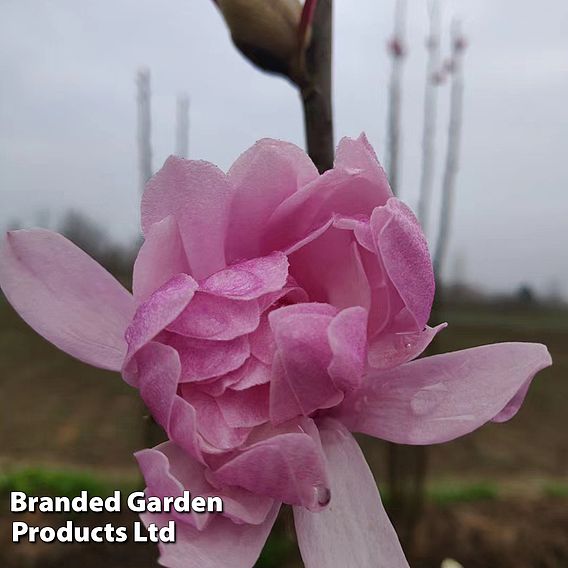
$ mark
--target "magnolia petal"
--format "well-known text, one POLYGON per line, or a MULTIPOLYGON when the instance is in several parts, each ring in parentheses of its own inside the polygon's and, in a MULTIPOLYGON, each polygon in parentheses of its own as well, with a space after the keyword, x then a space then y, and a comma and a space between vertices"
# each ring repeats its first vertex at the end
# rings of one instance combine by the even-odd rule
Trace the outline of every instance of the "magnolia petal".
POLYGON ((281 290, 286 284, 288 276, 288 261, 286 255, 280 252, 275 252, 267 256, 256 258, 235 264, 210 276, 201 286, 202 291, 237 300, 249 300, 256 299, 265 294, 281 290))
POLYGON ((251 354, 253 355, 259 360, 268 365, 272 363, 273 358, 276 346, 271 328, 269 323, 267 314, 262 315, 259 325, 255 331, 249 335, 249 339, 251 347, 251 354))
POLYGON ((332 317, 323 313, 314 313, 314 311, 329 311, 330 307, 324 304, 301 304, 281 308, 270 313, 269 318, 277 346, 277 355, 274 362, 270 398, 270 417, 275 424, 283 422, 299 415, 307 416, 318 409, 336 406, 343 398, 343 393, 335 386, 328 373, 328 367, 333 359, 327 333, 332 317))
POLYGON ((339 143, 336 152, 334 167, 347 170, 359 170, 372 185, 374 189, 380 197, 383 203, 386 203, 393 195, 386 175, 378 160, 376 155, 365 134, 363 132, 357 139, 353 139, 346 137, 342 138, 339 143))
POLYGON ((127 359, 131 358, 135 352, 155 337, 180 315, 193 297, 198 285, 194 279, 185 274, 179 274, 171 279, 157 290, 143 303, 137 309, 133 319, 125 334, 128 347, 127 359))
POLYGON ((231 261, 238 259, 259 256, 262 242, 262 235, 268 219, 279 204, 309 182, 317 178, 319 174, 313 163, 303 150, 290 143, 269 139, 262 139, 239 157, 228 172, 229 181, 235 188, 235 194, 231 205, 230 220, 226 243, 227 258, 231 261))
POLYGON ((257 300, 241 301, 197 291, 191 301, 180 315, 168 326, 169 330, 191 338, 215 340, 230 340, 251 333, 258 327, 260 319, 260 310, 257 300))
MULTIPOLYGON (((171 442, 165 442, 152 449, 147 449, 139 451, 134 454, 146 484, 146 495, 163 499, 167 497, 181 497, 184 490, 189 490, 191 495, 198 495, 205 498, 214 495, 214 489, 206 480, 204 474, 204 466, 190 457, 177 446, 171 442)), ((179 522, 188 524, 201 531, 213 520, 212 514, 206 512, 198 515, 172 511, 172 516, 179 522)))
POLYGON ((384 207, 379 207, 373 211, 371 218, 371 227, 375 235, 379 252, 386 271, 404 304, 414 319, 416 331, 423 330, 428 320, 433 300, 435 287, 433 271, 427 244, 425 237, 416 218, 409 208, 396 198, 391 198, 384 207))
POLYGON ((294 507, 294 517, 299 547, 306 568, 344 568, 350 566, 361 568, 405 568, 409 567, 396 534, 385 512, 372 474, 357 443, 348 431, 337 422, 329 420, 324 423, 320 434, 330 476, 331 501, 327 509, 314 513, 302 507, 294 507))
POLYGON ((264 495, 286 503, 301 505, 317 511, 327 504, 327 476, 324 459, 319 443, 309 433, 301 432, 287 432, 270 436, 240 451, 235 458, 231 459, 214 472, 214 478, 219 482, 242 487, 259 495, 264 495))
POLYGON ((371 304, 371 289, 362 262, 359 252, 359 248, 352 231, 340 229, 332 226, 317 238, 290 255, 290 272, 300 287, 307 291, 311 301, 326 302, 340 309, 353 306, 359 306, 369 309, 371 304))
MULTIPOLYGON (((192 496, 201 496, 205 498, 212 496, 220 496, 223 501, 223 515, 228 517, 237 522, 259 525, 263 523, 271 511, 274 503, 271 499, 259 497, 239 488, 228 488, 220 490, 211 485, 206 478, 206 470, 203 464, 195 460, 179 447, 171 442, 165 442, 155 448, 139 451, 135 455, 146 483, 148 494, 162 498, 170 496, 176 497, 182 496, 184 490, 189 490, 192 496)), ((208 525, 217 514, 204 513, 200 514, 172 513, 178 520, 202 530, 208 525)))
POLYGON ((174 347, 179 353, 182 368, 180 382, 184 383, 202 381, 223 375, 239 368, 246 361, 250 354, 250 347, 246 335, 229 341, 212 341, 190 338, 172 334, 168 339, 168 344, 174 347))
POLYGON ((437 334, 448 325, 444 323, 432 328, 428 326, 421 332, 405 333, 387 333, 379 335, 376 339, 369 343, 368 361, 370 366, 377 369, 389 369, 403 364, 418 357, 428 346, 437 334))
POLYGON ((134 303, 132 297, 122 285, 102 267, 76 246, 61 235, 47 230, 35 229, 8 232, 0 250, 0 284, 7 299, 26 322, 41 335, 60 349, 80 360, 103 369, 120 370, 127 348, 124 333, 134 312, 134 303))
POLYGON ((282 202, 268 221, 265 236, 264 249, 268 252, 275 250, 285 250, 325 224, 336 214, 349 216, 370 215, 374 208, 384 204, 384 198, 374 184, 369 182, 362 171, 357 169, 331 169, 282 202))
POLYGON ((269 421, 269 384, 261 385, 238 391, 231 389, 227 389, 223 395, 214 398, 227 424, 232 427, 253 427, 269 421))
POLYGON ((328 340, 332 353, 332 360, 328 367, 328 372, 336 387, 344 392, 349 392, 359 387, 361 383, 366 366, 367 352, 367 311, 360 307, 352 307, 341 311, 331 321, 327 331, 328 340))
POLYGON ((136 360, 138 374, 139 378, 138 383, 141 397, 157 422, 168 432, 173 399, 176 395, 181 369, 179 357, 176 351, 172 347, 156 342, 151 342, 146 345, 137 353, 136 360))
POLYGON ((180 232, 191 270, 191 275, 198 281, 226 267, 224 248, 225 239, 229 218, 229 208, 233 192, 233 188, 222 171, 212 164, 201 161, 186 160, 171 155, 166 161, 162 169, 148 181, 142 200, 142 226, 144 234, 148 235, 151 225, 171 215, 177 220, 180 232))
POLYGON ((184 273, 189 273, 189 265, 177 223, 173 216, 169 216, 164 219, 150 226, 144 242, 135 261, 133 273, 133 294, 135 299, 139 303, 145 300, 156 290, 177 274, 184 273))
POLYGON ((224 451, 236 448, 244 443, 250 431, 250 428, 244 427, 234 427, 227 423, 217 403, 217 399, 199 390, 194 385, 188 384, 182 385, 182 397, 196 410, 198 431, 211 446, 210 451, 215 454, 215 449, 224 451))
POLYGON ((269 383, 271 378, 271 367, 259 360, 255 357, 251 355, 245 364, 244 372, 241 378, 230 386, 231 390, 240 391, 253 387, 269 383))
POLYGON ((172 347, 156 342, 150 342, 141 348, 132 359, 131 363, 136 369, 136 380, 132 382, 139 387, 142 398, 155 420, 164 430, 170 439, 198 461, 203 462, 202 445, 197 432, 197 419, 195 409, 176 394, 180 375, 180 363, 178 354, 172 347))
MULTIPOLYGON (((160 556, 159 563, 166 568, 250 568, 254 565, 260 554, 277 516, 280 505, 275 503, 263 523, 259 524, 238 524, 225 517, 217 516, 204 531, 200 531, 186 524, 177 524, 176 529, 176 543, 159 543, 160 556)), ((173 518, 165 514, 151 514, 147 513, 140 516, 146 525, 154 523, 160 527, 165 526, 173 518)))
POLYGON ((369 374, 361 388, 344 402, 336 415, 350 430, 360 432, 398 443, 423 445, 449 441, 472 431, 493 419, 510 419, 519 407, 519 393, 526 393, 527 384, 537 372, 551 364, 551 359, 545 345, 525 343, 500 343, 419 359, 391 370, 369 374))

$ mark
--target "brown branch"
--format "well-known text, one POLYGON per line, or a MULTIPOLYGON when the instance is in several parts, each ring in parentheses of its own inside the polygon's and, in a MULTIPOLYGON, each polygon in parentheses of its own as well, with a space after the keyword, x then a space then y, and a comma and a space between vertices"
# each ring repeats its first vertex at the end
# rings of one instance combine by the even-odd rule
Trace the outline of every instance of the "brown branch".
POLYGON ((308 153, 316 166, 321 173, 333 167, 334 148, 332 106, 332 95, 331 91, 332 79, 332 0, 318 0, 313 19, 311 42, 305 54, 305 62, 306 80, 300 87, 304 113, 305 131, 308 153))

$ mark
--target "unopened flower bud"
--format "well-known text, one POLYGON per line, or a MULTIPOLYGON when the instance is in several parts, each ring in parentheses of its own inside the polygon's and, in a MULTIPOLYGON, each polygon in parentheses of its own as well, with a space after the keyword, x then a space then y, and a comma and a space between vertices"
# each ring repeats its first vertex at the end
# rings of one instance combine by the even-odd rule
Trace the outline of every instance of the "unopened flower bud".
POLYGON ((215 0, 229 28, 234 45, 255 65, 266 71, 285 75, 298 84, 302 56, 309 37, 309 27, 304 37, 300 32, 303 5, 297 0, 215 0))

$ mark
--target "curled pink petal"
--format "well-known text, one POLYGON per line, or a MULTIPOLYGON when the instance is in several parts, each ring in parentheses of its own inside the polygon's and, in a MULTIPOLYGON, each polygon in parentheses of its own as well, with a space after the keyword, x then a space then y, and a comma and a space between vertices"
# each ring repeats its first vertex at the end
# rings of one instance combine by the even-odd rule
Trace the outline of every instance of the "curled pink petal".
POLYGON ((156 342, 150 342, 141 348, 134 356, 130 364, 135 368, 135 378, 132 382, 139 386, 142 398, 158 424, 162 426, 169 438, 197 460, 203 463, 202 446, 197 430, 197 421, 195 409, 176 394, 180 375, 180 363, 178 354, 172 347, 156 342))
MULTIPOLYGON (((139 464, 147 486, 147 494, 161 498, 171 496, 175 497, 183 495, 183 490, 189 490, 192 496, 201 496, 206 498, 212 496, 220 496, 223 501, 223 515, 237 522, 258 525, 262 524, 270 514, 274 504, 272 499, 256 496, 245 490, 237 488, 231 488, 217 489, 208 482, 206 475, 207 471, 204 465, 190 457, 178 446, 170 442, 166 442, 153 449, 148 449, 137 452, 135 456, 139 464)), ((201 531, 207 528, 219 513, 205 513, 201 514, 189 513, 172 513, 178 521, 189 524, 201 531)))
POLYGON ((368 180, 360 169, 331 169, 281 203, 268 221, 265 236, 265 250, 284 250, 302 239, 311 232, 319 228, 330 220, 336 214, 351 216, 360 215, 370 215, 374 208, 384 204, 384 197, 380 189, 368 180))
POLYGON ((137 309, 133 319, 125 334, 128 347, 127 359, 131 358, 135 352, 155 337, 177 318, 191 300, 198 287, 197 282, 187 274, 181 274, 172 278, 157 290, 143 303, 137 309))
POLYGON ((519 393, 526 393, 527 384, 537 372, 551 364, 550 355, 544 345, 525 343, 501 343, 419 359, 388 371, 370 374, 361 388, 344 402, 336 415, 350 430, 360 432, 402 444, 429 444, 445 442, 466 434, 494 419, 510 418, 519 407, 519 393))
POLYGON ((429 316, 434 295, 434 276, 426 240, 416 218, 409 208, 395 198, 391 198, 385 206, 375 209, 371 217, 371 227, 376 236, 378 249, 387 273, 405 305, 414 319, 417 332, 423 329, 427 322, 429 316))
POLYGON ((124 334, 134 311, 134 303, 132 297, 122 285, 102 267, 76 246, 59 234, 41 229, 11 231, 6 236, 0 250, 0 284, 7 299, 30 326, 60 349, 82 361, 104 369, 117 370, 121 368, 127 349, 124 334))
POLYGON ((374 340, 369 345, 368 361, 370 366, 377 369, 389 369, 403 364, 419 356, 428 346, 437 334, 448 325, 444 323, 432 328, 428 326, 422 331, 409 333, 387 333, 380 335, 374 340))
POLYGON ((396 534, 385 512, 373 476, 357 443, 348 431, 337 422, 328 420, 322 425, 321 437, 330 477, 331 500, 328 509, 314 513, 302 507, 294 507, 294 518, 298 542, 306 568, 343 568, 347 567, 368 568, 384 567, 393 568, 409 568, 396 534))
POLYGON ((324 459, 319 445, 310 435, 302 431, 295 433, 285 433, 272 436, 258 442, 242 450, 232 459, 215 471, 214 478, 220 482, 241 487, 260 495, 264 495, 291 504, 298 504, 316 511, 327 505, 327 476, 324 459))
POLYGON ((203 282, 201 289, 210 293, 237 300, 250 300, 258 298, 263 295, 281 290, 286 284, 288 276, 288 261, 286 255, 280 252, 275 252, 267 256, 237 263, 212 275, 203 282))

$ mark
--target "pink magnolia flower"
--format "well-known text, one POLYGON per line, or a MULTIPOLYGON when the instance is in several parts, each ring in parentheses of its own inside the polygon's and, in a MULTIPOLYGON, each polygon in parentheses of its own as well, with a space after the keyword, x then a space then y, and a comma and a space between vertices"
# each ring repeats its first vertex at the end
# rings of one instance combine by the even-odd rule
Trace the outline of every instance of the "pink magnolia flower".
MULTIPOLYGON (((0 282, 8 299, 33 328, 66 352, 93 365, 121 371, 125 380, 137 389, 170 441, 137 455, 150 495, 180 495, 184 488, 195 494, 223 496, 227 507, 222 516, 174 516, 179 528, 177 543, 162 545, 162 564, 174 568, 250 568, 257 558, 282 502, 293 505, 300 550, 308 568, 408 566, 382 504, 374 480, 351 432, 360 432, 406 445, 440 443, 466 434, 489 421, 506 421, 517 412, 536 372, 552 363, 543 345, 515 343, 497 344, 416 360, 440 329, 427 327, 434 291, 432 268, 424 236, 412 212, 392 195, 386 177, 365 137, 340 141, 334 168, 321 176, 303 151, 290 144, 263 139, 242 155, 226 175, 210 163, 170 158, 148 184, 142 203, 142 224, 145 240, 135 263, 132 296, 112 276, 62 236, 43 230, 9 232, 0 255, 0 282)), ((145 522, 168 522, 169 515, 145 515, 145 522)))

